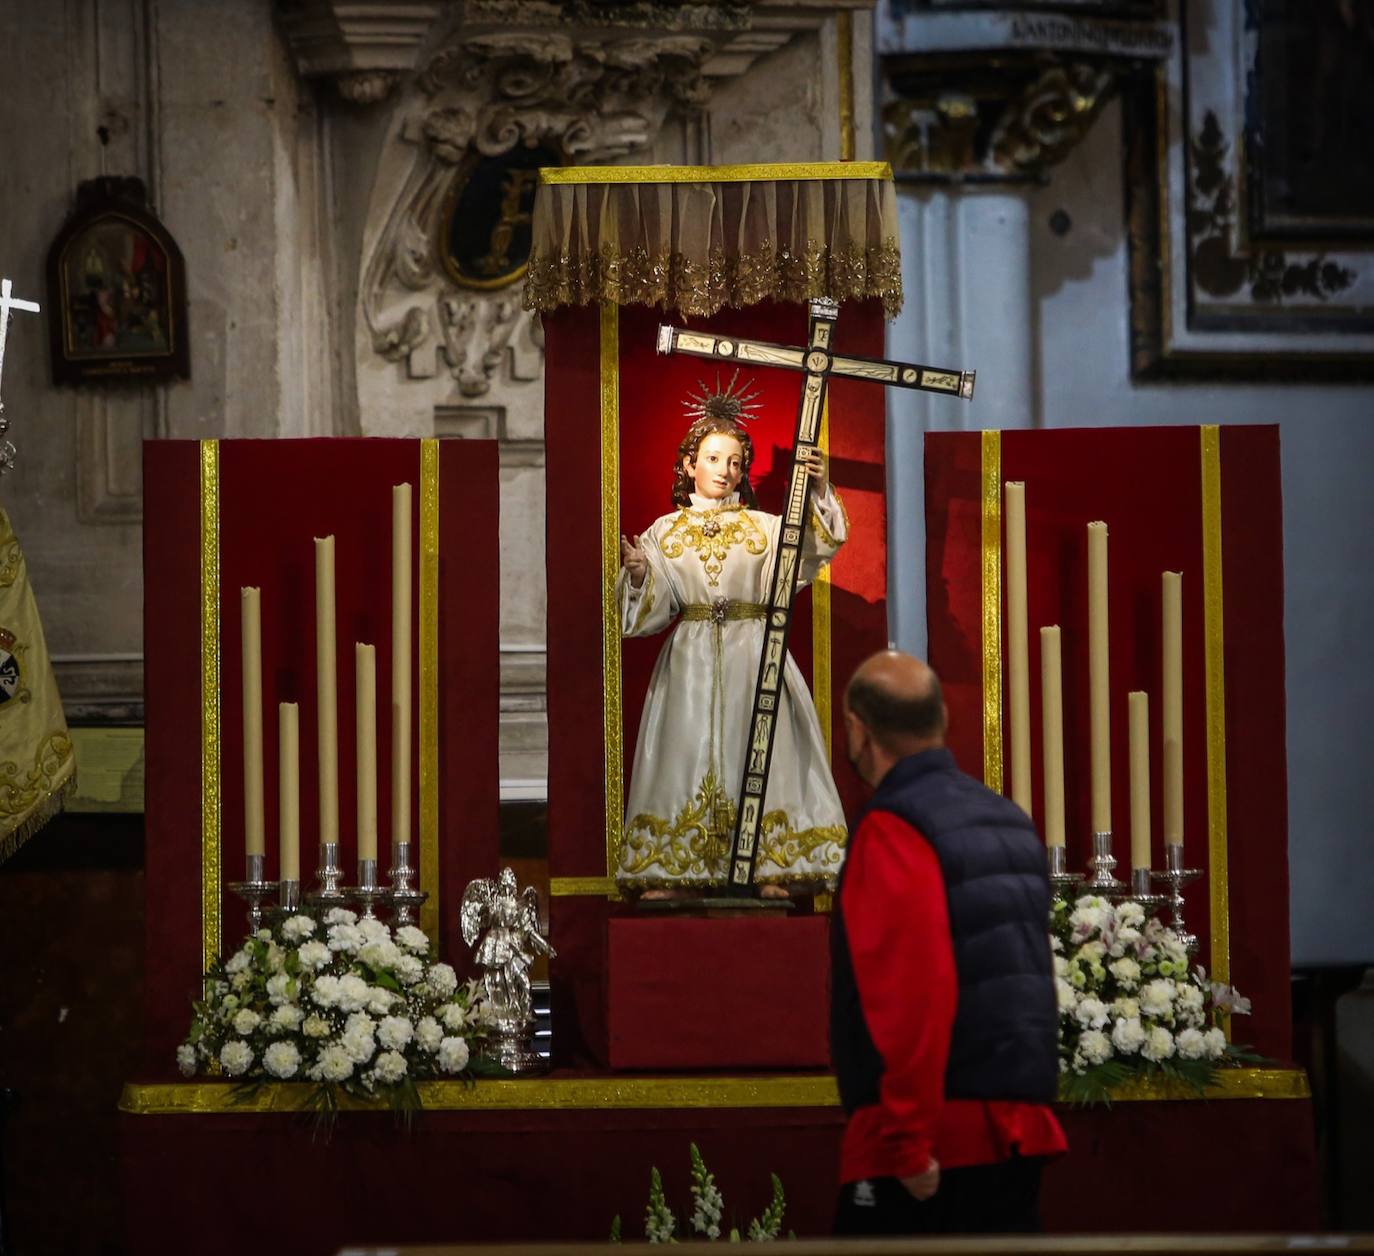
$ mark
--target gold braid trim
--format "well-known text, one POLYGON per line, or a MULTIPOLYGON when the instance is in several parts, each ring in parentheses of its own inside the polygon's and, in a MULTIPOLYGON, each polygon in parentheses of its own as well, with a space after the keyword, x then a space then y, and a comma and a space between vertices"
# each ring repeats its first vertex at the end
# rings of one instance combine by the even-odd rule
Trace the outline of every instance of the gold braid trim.
POLYGON ((721 511, 701 512, 683 509, 665 533, 658 547, 667 559, 681 558, 687 548, 696 552, 702 563, 709 587, 717 587, 729 549, 742 544, 750 555, 759 555, 767 552, 768 540, 746 509, 733 512, 734 517, 726 519, 721 511))
POLYGON ((879 297, 889 318, 896 316, 903 300, 898 240, 889 239, 874 247, 852 242, 835 249, 812 240, 800 254, 765 241, 758 249, 729 257, 719 248, 711 249, 705 262, 694 262, 680 252, 651 251, 642 245, 620 252, 605 244, 594 255, 564 251, 554 255, 534 253, 530 259, 522 300, 525 308, 548 311, 563 306, 608 301, 618 305, 658 305, 689 316, 710 316, 724 307, 747 307, 766 299, 796 303, 827 296, 835 300, 879 297))

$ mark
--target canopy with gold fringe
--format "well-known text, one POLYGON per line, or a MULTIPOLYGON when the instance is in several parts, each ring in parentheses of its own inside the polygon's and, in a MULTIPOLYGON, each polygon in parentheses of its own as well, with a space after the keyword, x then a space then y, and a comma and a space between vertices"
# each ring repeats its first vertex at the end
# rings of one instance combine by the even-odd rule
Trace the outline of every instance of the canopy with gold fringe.
POLYGON ((75 787, 75 766, 73 749, 20 545, 6 513, 0 508, 0 864, 60 810, 65 797, 75 787))
POLYGON ((902 299, 896 201, 890 165, 882 161, 737 166, 563 167, 542 169, 533 216, 532 248, 523 299, 526 307, 543 311, 597 302, 656 305, 691 316, 710 316, 725 306, 748 306, 769 299, 796 303, 824 295, 836 300, 878 297, 889 318, 899 311, 902 299))

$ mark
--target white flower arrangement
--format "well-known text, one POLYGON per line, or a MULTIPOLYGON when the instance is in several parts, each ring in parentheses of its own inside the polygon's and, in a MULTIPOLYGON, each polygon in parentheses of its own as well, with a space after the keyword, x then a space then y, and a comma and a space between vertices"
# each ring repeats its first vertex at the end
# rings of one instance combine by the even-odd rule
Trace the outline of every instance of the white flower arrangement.
MULTIPOLYGON (((689 1237, 699 1237, 708 1241, 720 1240, 724 1199, 696 1144, 690 1145, 692 1210, 689 1237)), ((649 1199, 645 1214, 645 1234, 650 1244, 678 1242, 678 1221, 667 1203, 659 1170, 652 1166, 649 1199)), ((772 1189, 771 1202, 762 1214, 748 1224, 744 1237, 751 1241, 773 1241, 779 1237, 785 1205, 785 1197, 781 1182, 775 1174, 770 1174, 772 1189)), ((610 1240, 617 1243, 621 1241, 621 1218, 617 1215, 612 1222, 610 1240)), ((733 1242, 741 1241, 741 1233, 737 1227, 731 1227, 727 1238, 733 1242)))
POLYGON ((1051 911, 1051 942, 1059 1017, 1059 1056, 1063 1093, 1071 1101, 1087 1103, 1109 1100, 1111 1088, 1137 1076, 1160 1075, 1182 1081, 1200 1092, 1215 1080, 1217 1069, 1259 1059, 1244 1049, 1230 1045, 1218 1021, 1225 1014, 1250 1012, 1250 1003, 1226 985, 1208 983, 1205 970, 1191 964, 1177 934, 1130 899, 1115 905, 1098 896, 1084 896, 1073 902, 1057 898, 1051 911))
POLYGON ((480 988, 477 982, 460 983, 451 966, 437 962, 426 934, 408 925, 393 933, 385 923, 336 907, 319 920, 303 912, 291 916, 271 930, 260 929, 226 960, 217 960, 205 976, 205 1000, 195 1002, 188 1037, 175 1053, 179 1070, 188 1077, 217 1068, 249 1091, 268 1081, 314 1082, 308 1105, 328 1121, 337 1113, 340 1090, 356 1098, 383 1098, 403 1115, 421 1107, 416 1081, 445 1077, 471 1078, 485 1029, 480 988))

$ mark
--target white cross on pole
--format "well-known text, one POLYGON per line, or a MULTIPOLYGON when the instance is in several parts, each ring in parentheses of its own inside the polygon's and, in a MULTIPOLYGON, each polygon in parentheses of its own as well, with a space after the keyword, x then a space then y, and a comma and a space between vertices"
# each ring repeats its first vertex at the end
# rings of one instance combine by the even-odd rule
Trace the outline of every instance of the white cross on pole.
POLYGON ((6 278, 0 281, 0 381, 3 376, 3 367, 7 330, 11 309, 37 313, 41 310, 37 303, 23 300, 12 297, 12 282, 6 278))

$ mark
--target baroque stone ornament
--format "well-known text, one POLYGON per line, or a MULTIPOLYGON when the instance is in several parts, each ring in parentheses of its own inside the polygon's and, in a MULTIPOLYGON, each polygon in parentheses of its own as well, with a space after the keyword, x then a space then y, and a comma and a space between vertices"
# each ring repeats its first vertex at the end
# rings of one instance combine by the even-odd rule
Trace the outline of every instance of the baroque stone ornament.
POLYGON ((575 35, 561 29, 461 29, 422 66, 407 97, 397 106, 405 111, 398 138, 413 149, 411 164, 364 270, 363 312, 373 351, 388 361, 405 363, 411 377, 428 377, 445 368, 468 399, 488 393, 511 343, 536 341, 518 299, 528 251, 528 203, 533 191, 531 150, 543 164, 604 163, 648 147, 672 110, 692 112, 704 106, 709 90, 701 68, 717 44, 698 31, 647 32, 604 27, 575 35))

